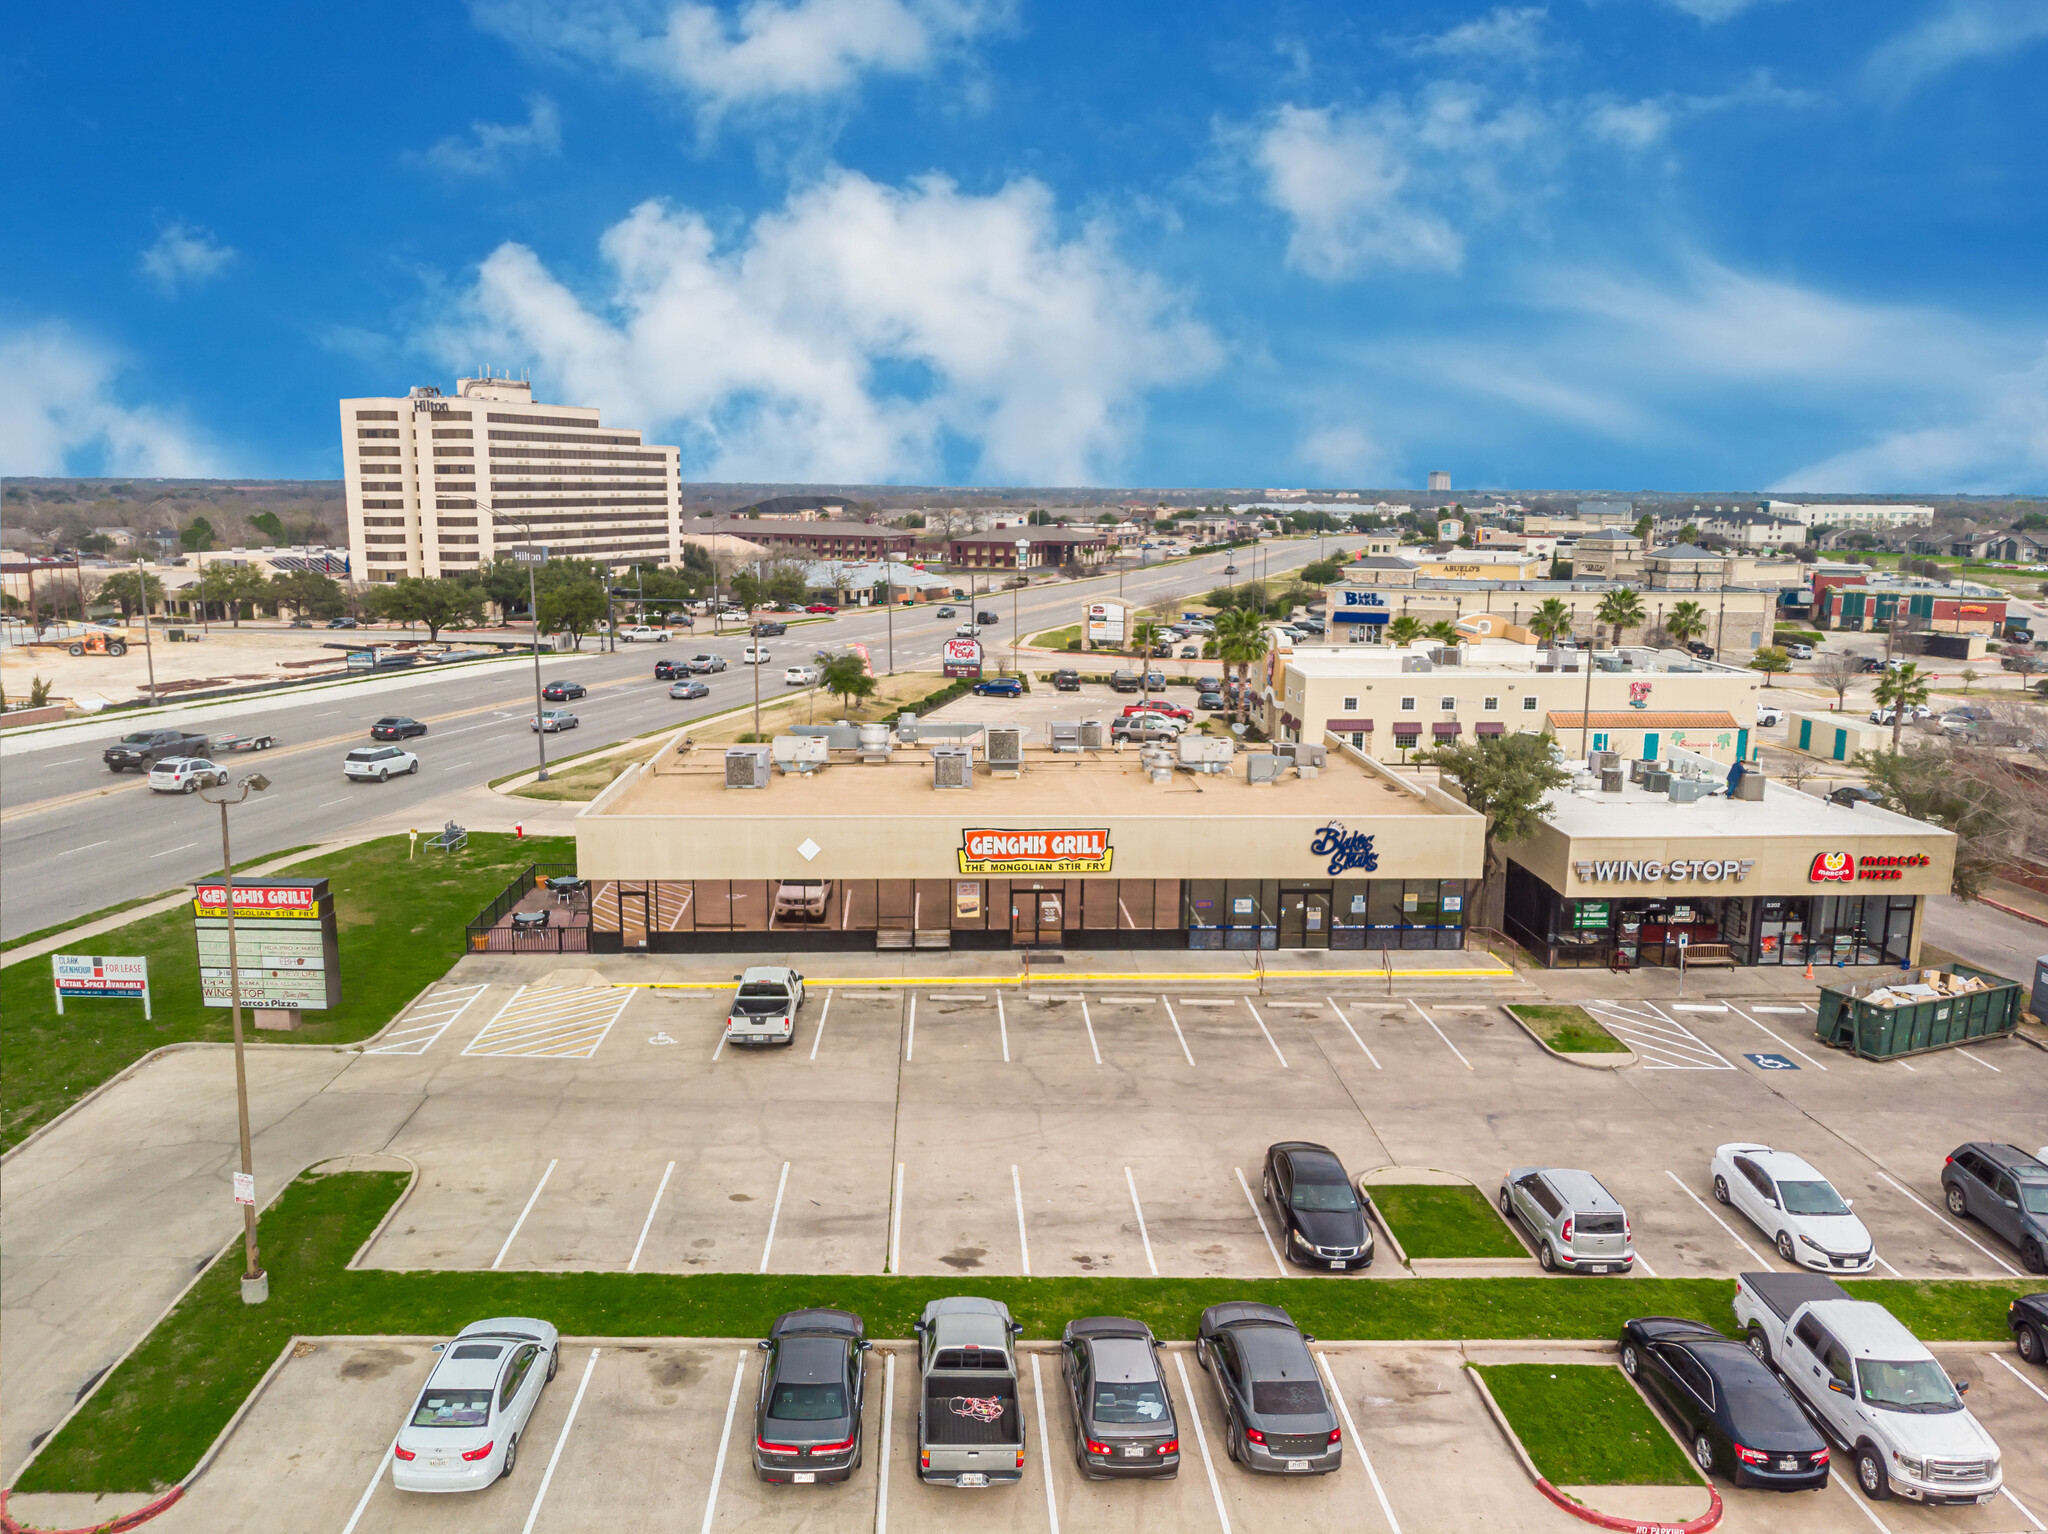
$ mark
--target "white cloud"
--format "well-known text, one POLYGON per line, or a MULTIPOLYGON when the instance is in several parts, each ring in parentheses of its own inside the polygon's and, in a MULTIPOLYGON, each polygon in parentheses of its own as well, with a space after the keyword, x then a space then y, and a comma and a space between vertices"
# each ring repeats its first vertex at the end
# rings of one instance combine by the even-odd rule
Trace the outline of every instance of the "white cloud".
POLYGON ((1485 62, 1530 63, 1554 50, 1542 33, 1548 10, 1540 6, 1524 7, 1499 6, 1484 16, 1460 24, 1442 33, 1416 41, 1406 46, 1410 53, 1461 58, 1485 62))
POLYGON ((1673 7, 1707 23, 1715 23, 1728 20, 1757 4, 1761 0, 1667 0, 1673 7))
POLYGON ((1903 95, 1934 76, 1966 62, 2021 49, 2048 36, 2048 7, 2039 0, 1948 0, 1919 23, 1877 48, 1865 63, 1866 76, 1874 86, 1889 93, 1903 95))
POLYGON ((525 123, 508 124, 473 120, 468 135, 450 135, 416 156, 417 161, 439 171, 459 175, 488 175, 501 170, 507 161, 527 154, 558 155, 561 145, 559 113, 553 103, 543 95, 529 98, 529 117, 525 123))
POLYGON ((209 231, 175 221, 163 229, 155 243, 142 252, 140 267, 168 296, 183 287, 199 285, 217 275, 235 259, 236 251, 217 242, 209 231))
POLYGON ((125 405, 114 397, 114 385, 122 369, 114 356, 56 324, 46 324, 0 336, 0 473, 24 475, 104 474, 191 477, 218 473, 214 457, 184 426, 154 408, 125 405))
POLYGON ((747 103, 820 99, 847 92, 866 74, 920 74, 1006 17, 1003 0, 749 0, 734 9, 688 0, 663 10, 613 3, 574 4, 561 0, 478 0, 473 9, 480 24, 518 42, 648 74, 686 91, 712 110, 747 103))
POLYGON ((892 189, 843 169, 792 195, 783 208, 758 218, 742 239, 723 249, 699 214, 645 202, 603 236, 602 249, 617 278, 608 304, 588 307, 521 245, 504 244, 482 264, 464 329, 438 338, 450 360, 487 352, 528 357, 566 400, 600 404, 609 415, 681 434, 686 460, 712 478, 857 481, 936 476, 962 443, 975 452, 974 476, 1002 482, 1094 483, 1118 462, 1136 430, 1146 392, 1208 373, 1220 356, 1214 339, 1153 276, 1126 265, 1100 230, 1062 239, 1050 193, 1037 181, 1019 180, 988 196, 965 195, 939 177, 892 189))
POLYGON ((1297 455, 1299 463, 1339 483, 1371 483, 1392 481, 1391 465, 1385 448, 1366 427, 1356 422, 1335 422, 1312 427, 1298 443, 1297 455))

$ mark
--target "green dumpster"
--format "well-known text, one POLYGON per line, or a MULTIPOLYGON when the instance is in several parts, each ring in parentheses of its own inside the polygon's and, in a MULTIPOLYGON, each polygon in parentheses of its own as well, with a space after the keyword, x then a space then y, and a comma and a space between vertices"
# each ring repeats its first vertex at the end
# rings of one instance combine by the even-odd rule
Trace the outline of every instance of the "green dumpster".
POLYGON ((1891 1059, 2008 1035, 2016 1030, 2023 1000, 2022 988, 2017 982, 1958 963, 1945 972, 1930 968, 1902 981, 1872 980, 1856 984, 1820 987, 1816 1035, 1822 1042, 1873 1060, 1891 1059), (1942 976, 1983 981, 1987 988, 1939 995, 1946 986, 1942 976))

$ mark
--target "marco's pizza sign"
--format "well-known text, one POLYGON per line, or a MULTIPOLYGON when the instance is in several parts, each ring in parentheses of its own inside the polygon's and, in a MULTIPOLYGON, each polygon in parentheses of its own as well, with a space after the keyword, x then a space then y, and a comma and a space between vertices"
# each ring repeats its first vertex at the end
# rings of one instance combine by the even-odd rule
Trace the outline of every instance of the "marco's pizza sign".
POLYGON ((959 873, 981 875, 1099 873, 1110 871, 1113 853, 1105 829, 966 829, 958 853, 959 873))
POLYGON ((1815 854, 1809 872, 1809 881, 1813 883, 1882 882, 1902 879, 1909 870, 1930 867, 1930 858, 1925 854, 1854 855, 1841 851, 1826 851, 1815 854))

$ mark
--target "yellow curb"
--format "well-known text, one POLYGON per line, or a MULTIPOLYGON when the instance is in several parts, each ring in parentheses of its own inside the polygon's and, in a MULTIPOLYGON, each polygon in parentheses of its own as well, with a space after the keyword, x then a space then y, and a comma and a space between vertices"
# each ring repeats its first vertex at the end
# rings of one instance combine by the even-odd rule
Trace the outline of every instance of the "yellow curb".
MULTIPOLYGON (((1059 972, 1034 976, 1037 984, 1092 982, 1127 983, 1215 983, 1257 985, 1257 976, 1214 976, 1174 972, 1136 973, 1059 972)), ((805 986, 905 988, 928 985, 996 985, 1021 986, 1028 982, 1022 977, 951 976, 834 978, 805 976, 805 986)), ((1515 975, 1513 969, 1421 969, 1393 971, 1395 978, 1441 978, 1510 979, 1515 975)), ((1353 978, 1385 979, 1386 970, 1309 971, 1298 975, 1267 972, 1267 982, 1353 978)), ((732 983, 726 982, 611 982, 612 988, 695 990, 722 990, 732 983)))

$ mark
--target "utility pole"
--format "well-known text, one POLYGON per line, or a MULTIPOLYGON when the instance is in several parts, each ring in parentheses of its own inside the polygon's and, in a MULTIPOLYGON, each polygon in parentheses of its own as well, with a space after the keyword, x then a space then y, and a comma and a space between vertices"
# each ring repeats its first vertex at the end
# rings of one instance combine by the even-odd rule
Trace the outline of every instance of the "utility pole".
POLYGON ((205 797, 220 806, 227 955, 238 1118, 241 1175, 248 1180, 252 1200, 244 1204, 245 1272, 240 1283, 244 1304, 260 1304, 269 1298, 268 1276, 260 1266, 256 1212, 253 1194, 253 1162, 235 920, 233 863, 229 837, 228 806, 244 802, 252 791, 265 792, 270 785, 266 776, 253 772, 239 780, 240 793, 233 799, 205 797))
POLYGON ((894 671, 893 648, 893 574, 890 557, 885 551, 883 558, 885 581, 885 597, 888 610, 886 618, 887 637, 888 674, 893 675, 894 671))
POLYGON ((1021 636, 1019 629, 1019 599, 1024 584, 1028 584, 1028 566, 1032 544, 1028 538, 1016 540, 1016 549, 1020 584, 1012 586, 1013 600, 1012 669, 1021 675, 1019 651, 1021 636))
POLYGON ((141 616, 148 672, 150 704, 154 708, 158 702, 153 663, 153 647, 151 639, 146 581, 139 542, 136 557, 137 590, 138 604, 141 616))
POLYGON ((541 626, 538 613, 536 568, 547 560, 547 547, 533 548, 531 525, 518 519, 502 516, 493 509, 488 512, 494 523, 502 520, 520 528, 526 537, 527 545, 523 557, 529 571, 529 610, 533 628, 532 651, 535 695, 534 732, 537 747, 538 763, 537 781, 549 781, 545 751, 545 733, 541 727, 541 716, 543 709, 540 651, 541 626))

